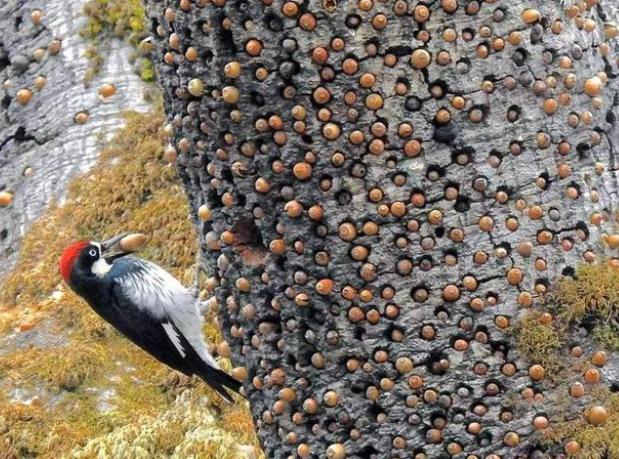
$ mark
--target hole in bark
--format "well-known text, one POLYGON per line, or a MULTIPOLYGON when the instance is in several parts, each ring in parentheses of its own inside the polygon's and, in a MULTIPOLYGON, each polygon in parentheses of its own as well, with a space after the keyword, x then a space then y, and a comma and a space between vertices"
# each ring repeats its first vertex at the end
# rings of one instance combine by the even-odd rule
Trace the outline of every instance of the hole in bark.
POLYGON ((511 105, 508 109, 507 114, 507 120, 512 123, 518 120, 520 116, 521 110, 519 106, 515 105, 511 105))
POLYGON ((23 20, 22 16, 17 16, 15 19, 14 24, 15 30, 18 30, 23 21, 23 20))
POLYGON ((0 70, 2 70, 10 65, 10 60, 8 56, 8 53, 7 55, 1 47, 0 50, 0 70))
POLYGON ((474 148, 468 146, 461 149, 458 149, 452 152, 451 159, 452 163, 462 166, 464 166, 468 164, 472 161, 472 157, 475 152, 474 148))
MULTIPOLYGON (((392 54, 399 57, 406 56, 410 56, 413 51, 413 47, 402 45, 398 45, 400 46, 395 46, 391 47, 386 50, 386 54, 392 54)), ((403 82, 408 85, 408 80, 403 78, 398 78, 397 82, 403 82)))
POLYGON ((8 231, 6 228, 1 231, 0 232, 0 240, 5 240, 8 236, 8 231))
POLYGON ((346 27, 355 30, 359 27, 362 21, 361 17, 360 16, 355 14, 351 14, 346 17, 345 22, 346 27))
POLYGON ((574 277, 575 277, 575 270, 573 267, 569 266, 568 266, 564 268, 563 267, 562 274, 563 276, 574 277))
POLYGON ((346 190, 341 190, 343 191, 338 192, 336 196, 337 202, 341 205, 347 205, 351 202, 352 198, 352 197, 351 193, 346 190))
POLYGON ((152 35, 155 36, 157 35, 157 29, 159 25, 159 22, 157 18, 153 17, 151 17, 150 20, 150 30, 152 35))
POLYGON ((9 107, 11 102, 11 99, 7 94, 2 100, 0 103, 3 109, 4 107, 5 109, 9 107))
POLYGON ((359 454, 360 458, 365 459, 372 459, 378 455, 379 451, 373 447, 371 446, 367 446, 360 450, 358 454, 359 454))
POLYGON ((443 364, 443 362, 448 362, 447 356, 444 352, 440 351, 433 351, 428 358, 426 364, 429 372, 436 375, 442 375, 446 373, 448 369, 443 364))
POLYGON ((455 204, 454 205, 454 209, 458 212, 467 212, 470 208, 470 200, 468 197, 460 195, 457 199, 455 204))
POLYGON ((525 65, 526 61, 527 60, 529 55, 528 51, 522 48, 518 48, 512 55, 512 61, 519 67, 525 65))
POLYGON ((447 84, 444 80, 437 80, 430 84, 431 92, 434 98, 439 100, 444 98, 447 93, 449 92, 449 88, 447 84))
POLYGON ((442 227, 437 227, 434 232, 436 237, 438 238, 442 238, 443 237, 445 233, 445 229, 442 227))
POLYGON ((422 104, 421 100, 417 97, 415 96, 411 96, 406 99, 405 104, 405 109, 412 112, 417 111, 419 110, 422 104))
POLYGON ((437 165, 429 165, 426 172, 426 177, 430 180, 435 181, 439 179, 445 175, 445 170, 444 168, 437 165))
POLYGON ((268 12, 264 17, 264 22, 268 29, 272 31, 277 32, 281 31, 283 29, 283 25, 282 21, 278 16, 271 12, 268 12))
POLYGON ((471 28, 464 28, 462 31, 462 36, 463 40, 468 42, 469 41, 473 40, 475 36, 475 30, 471 28))
POLYGON ((255 91, 252 91, 250 96, 252 104, 262 107, 265 103, 264 98, 261 94, 255 91))

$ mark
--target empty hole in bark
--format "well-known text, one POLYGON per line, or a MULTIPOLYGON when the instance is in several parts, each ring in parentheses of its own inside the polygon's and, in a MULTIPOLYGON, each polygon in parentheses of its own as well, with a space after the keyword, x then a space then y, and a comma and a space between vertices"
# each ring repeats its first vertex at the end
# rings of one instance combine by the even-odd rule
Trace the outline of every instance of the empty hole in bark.
POLYGON ((366 333, 366 329, 364 327, 358 326, 357 326, 354 331, 355 339, 359 340, 363 340, 364 337, 366 333))
POLYGON ((442 227, 437 227, 434 232, 436 237, 438 238, 442 238, 443 237, 445 233, 445 229, 442 227))
MULTIPOLYGON (((0 58, 0 70, 2 70, 10 65, 10 60, 8 54, 2 54, 0 58)), ((0 51, 2 51, 2 48, 0 48, 0 51)))
POLYGON ((221 174, 222 178, 224 181, 233 182, 233 176, 231 171, 230 168, 226 167, 221 170, 221 174))
POLYGON ((153 17, 151 17, 150 20, 150 30, 152 35, 156 36, 157 34, 157 29, 159 25, 159 22, 157 18, 153 17))
POLYGON ((571 277, 575 277, 575 274, 576 272, 574 268, 570 266, 565 266, 567 267, 563 268, 562 273, 563 276, 571 277))
POLYGON ((235 234, 236 240, 232 248, 240 255, 244 262, 251 266, 255 266, 264 265, 267 253, 267 249, 264 243, 260 230, 255 224, 255 219, 247 217, 242 217, 236 222, 232 228, 232 232, 235 234))
POLYGON ((619 383, 614 382, 616 383, 610 383, 610 388, 609 388, 611 392, 615 393, 619 392, 619 383))
POLYGON ((8 231, 6 228, 4 230, 3 228, 1 232, 0 230, 0 240, 5 240, 8 236, 8 231))
POLYGON ((211 62, 213 60, 214 54, 210 49, 204 49, 200 54, 202 59, 207 63, 211 62))
POLYGON ((367 168, 365 164, 359 161, 356 161, 351 165, 350 170, 350 175, 357 178, 362 178, 366 175, 367 171, 367 168))
POLYGON ((467 212, 470 208, 470 200, 468 197, 460 195, 457 199, 455 204, 454 205, 454 209, 458 212, 467 212))
POLYGON ((378 450, 371 446, 366 446, 358 452, 359 456, 359 457, 363 459, 370 459, 377 456, 380 452, 378 450))
POLYGON ((11 102, 11 98, 7 95, 5 95, 5 96, 0 102, 1 106, 5 109, 9 107, 11 102))
POLYGON ((218 27, 217 30, 219 35, 220 41, 219 47, 222 51, 226 51, 233 55, 236 55, 237 51, 236 43, 235 45, 234 41, 234 37, 231 29, 225 29, 222 27, 218 27))
POLYGON ((485 447, 491 444, 492 440, 492 435, 486 430, 484 430, 477 435, 477 441, 480 446, 485 447))
POLYGON ((313 143, 313 139, 312 139, 311 135, 305 134, 301 136, 301 140, 302 139, 304 143, 311 144, 313 143))
POLYGON ((283 28, 283 24, 281 19, 276 15, 272 12, 268 12, 264 17, 264 22, 267 28, 272 31, 277 32, 281 31, 283 28))
POLYGON ((518 48, 512 55, 512 60, 518 67, 525 65, 526 61, 528 58, 529 54, 527 50, 522 48, 518 48))
POLYGON ((409 96, 406 100, 404 105, 406 110, 413 112, 417 111, 421 108, 422 102, 418 97, 414 96, 409 96))
POLYGON ((584 159, 588 156, 588 152, 591 148, 590 144, 586 142, 579 142, 576 148, 578 155, 579 160, 583 160, 584 159))
POLYGON ((23 20, 22 16, 17 16, 15 19, 14 24, 15 30, 18 30, 23 21, 23 20))
POLYGON ((265 103, 264 97, 259 93, 255 91, 252 91, 250 95, 251 100, 252 104, 253 104, 260 107, 264 105, 265 103))
POLYGON ((336 195, 337 202, 341 205, 347 205, 351 202, 352 198, 352 196, 350 192, 346 190, 339 191, 336 195))
POLYGON ((616 122, 616 116, 613 111, 612 109, 610 110, 608 110, 606 114, 606 120, 609 124, 614 125, 616 122))

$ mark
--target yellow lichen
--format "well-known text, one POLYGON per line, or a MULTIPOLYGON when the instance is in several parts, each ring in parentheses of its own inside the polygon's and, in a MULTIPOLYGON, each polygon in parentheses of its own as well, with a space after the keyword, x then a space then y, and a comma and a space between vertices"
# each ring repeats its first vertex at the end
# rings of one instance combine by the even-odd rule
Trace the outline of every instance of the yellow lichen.
POLYGON ((588 315, 594 316, 604 321, 619 318, 619 270, 611 267, 604 263, 590 264, 580 266, 577 270, 575 279, 569 278, 563 278, 558 284, 548 299, 556 308, 560 317, 570 322, 581 321, 588 315))
MULTIPOLYGON (((6 457, 112 457, 114 452, 123 452, 119 457, 236 457, 239 443, 257 445, 250 414, 245 403, 228 408, 204 383, 181 376, 161 364, 114 331, 62 282, 57 269, 58 258, 63 248, 81 238, 100 239, 126 231, 144 232, 150 239, 139 255, 159 263, 186 284, 192 282, 198 237, 190 219, 188 204, 174 168, 162 161, 163 149, 167 139, 162 127, 165 118, 160 107, 152 114, 125 113, 126 125, 101 153, 99 162, 92 170, 70 184, 67 199, 62 205, 53 204, 46 215, 33 224, 23 239, 19 262, 0 286, 0 339, 4 345, 0 357, 0 444, 6 457)), ((222 338, 211 311, 206 320, 205 335, 210 342, 218 344, 222 338)), ((230 360, 221 359, 222 368, 231 369, 230 360)))
POLYGON ((555 423, 546 433, 545 440, 551 443, 564 443, 572 440, 578 442, 581 448, 579 453, 568 457, 576 459, 592 459, 615 458, 619 457, 619 394, 610 392, 607 388, 594 391, 589 406, 601 405, 606 407, 610 415, 607 421, 599 426, 594 426, 588 423, 584 417, 572 420, 555 423))
POLYGON ((562 366, 559 351, 562 346, 564 338, 564 329, 558 322, 546 323, 541 320, 541 313, 538 311, 527 311, 514 328, 514 334, 518 350, 522 357, 535 363, 541 364, 549 376, 556 375, 562 366))

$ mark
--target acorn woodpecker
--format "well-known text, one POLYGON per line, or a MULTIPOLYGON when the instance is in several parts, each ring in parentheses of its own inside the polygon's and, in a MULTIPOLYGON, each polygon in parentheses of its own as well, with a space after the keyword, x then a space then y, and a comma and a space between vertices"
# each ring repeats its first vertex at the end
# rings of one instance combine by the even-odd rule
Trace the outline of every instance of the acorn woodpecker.
POLYGON ((170 274, 154 263, 128 255, 130 252, 122 249, 119 243, 124 234, 104 242, 78 241, 68 247, 63 251, 59 264, 61 275, 68 285, 90 305, 97 314, 117 329, 134 343, 168 366, 189 376, 198 375, 229 403, 233 401, 226 389, 239 393, 241 383, 220 369, 216 361, 208 352, 201 331, 202 319, 195 296, 170 274))

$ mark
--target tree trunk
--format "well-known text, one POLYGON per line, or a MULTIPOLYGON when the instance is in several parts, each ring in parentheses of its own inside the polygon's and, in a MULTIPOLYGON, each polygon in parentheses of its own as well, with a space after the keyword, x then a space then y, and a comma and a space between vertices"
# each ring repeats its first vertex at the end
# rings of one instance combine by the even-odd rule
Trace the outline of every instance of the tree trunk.
POLYGON ((618 105, 616 43, 618 8, 613 0, 587 0, 576 5, 563 1, 378 1, 182 0, 147 0, 153 36, 157 43, 157 66, 183 178, 196 215, 200 208, 201 248, 207 270, 216 280, 222 326, 233 351, 233 360, 249 370, 245 386, 265 453, 272 458, 434 458, 449 457, 506 458, 542 455, 531 421, 560 396, 514 349, 509 334, 519 314, 562 274, 572 274, 577 265, 597 253, 601 232, 611 229, 617 203, 618 105), (525 403, 520 394, 526 387, 546 396, 546 404, 525 403), (480 434, 472 434, 474 421, 479 423, 480 434))

